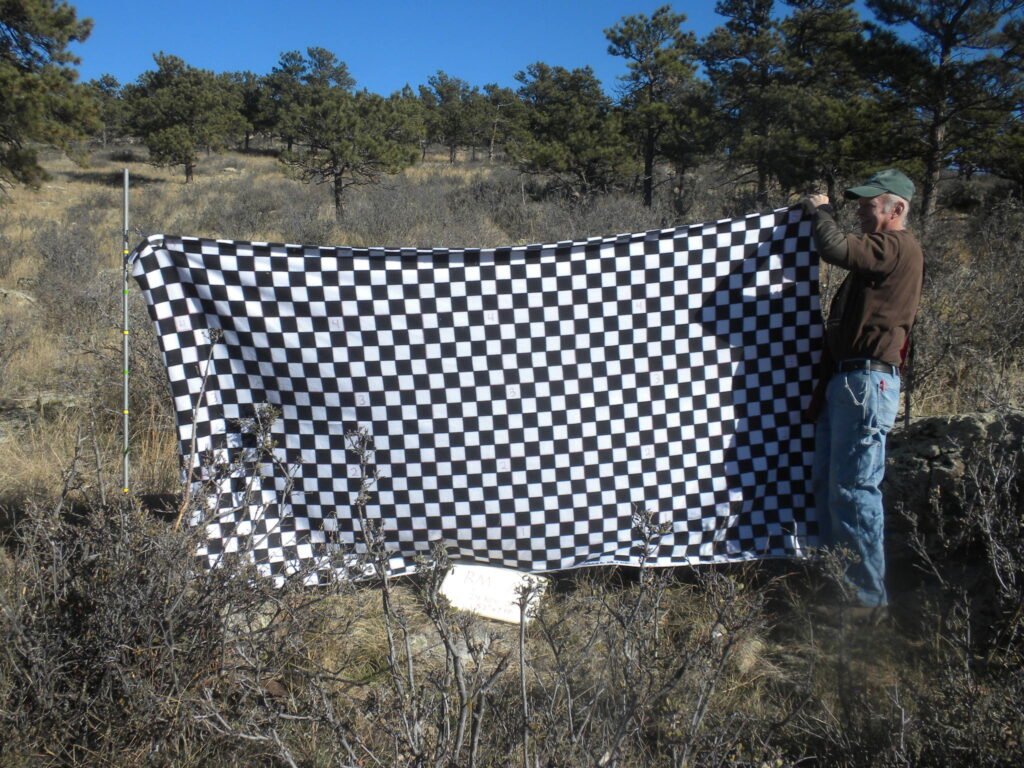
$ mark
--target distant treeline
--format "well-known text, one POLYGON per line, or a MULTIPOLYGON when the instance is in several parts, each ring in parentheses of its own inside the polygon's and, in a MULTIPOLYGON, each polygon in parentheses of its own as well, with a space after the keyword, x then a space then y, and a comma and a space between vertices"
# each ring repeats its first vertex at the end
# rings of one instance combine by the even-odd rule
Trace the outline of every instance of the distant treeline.
POLYGON ((587 67, 570 70, 537 62, 516 74, 517 88, 473 84, 439 70, 426 84, 384 96, 360 90, 339 56, 323 48, 284 52, 270 73, 210 72, 163 53, 154 55, 156 67, 126 85, 108 75, 81 85, 66 76, 74 60, 63 51, 67 41, 86 37, 90 28, 55 0, 24 2, 49 14, 50 49, 29 42, 19 53, 18 19, 1 19, 0 68, 19 66, 22 77, 37 77, 42 93, 46 73, 61 101, 42 111, 50 122, 47 132, 0 128, 0 180, 32 181, 36 161, 25 139, 59 144, 81 134, 107 141, 132 137, 144 143, 154 164, 182 166, 188 181, 201 154, 229 147, 248 147, 254 137, 275 141, 281 160, 305 180, 332 184, 337 215, 343 215, 346 187, 373 182, 418 160, 429 146, 444 146, 453 163, 461 150, 476 158, 502 155, 524 172, 544 174, 554 190, 580 197, 612 189, 635 188, 648 206, 658 182, 680 175, 710 157, 725 157, 732 168, 749 172, 759 203, 766 203, 770 187, 791 193, 817 184, 833 194, 842 181, 883 165, 898 164, 919 181, 918 214, 926 219, 936 208, 936 186, 943 174, 985 172, 1007 180, 1018 195, 1024 188, 1024 68, 1024 0, 866 0, 873 19, 862 19, 852 0, 785 0, 782 10, 774 0, 719 0, 715 9, 725 22, 701 40, 686 30, 686 16, 665 5, 646 15, 627 16, 605 31, 609 54, 624 58, 627 73, 609 88, 587 67), (63 7, 63 27, 53 20, 63 7))

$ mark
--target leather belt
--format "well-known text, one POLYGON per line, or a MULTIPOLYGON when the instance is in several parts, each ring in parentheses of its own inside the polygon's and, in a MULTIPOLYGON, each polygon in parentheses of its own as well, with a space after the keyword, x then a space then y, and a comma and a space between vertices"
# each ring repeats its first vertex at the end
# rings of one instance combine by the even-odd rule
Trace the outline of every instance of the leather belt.
POLYGON ((893 365, 872 359, 852 359, 839 362, 836 367, 836 371, 841 373, 846 372, 862 370, 866 370, 891 374, 899 377, 899 371, 898 367, 893 365))

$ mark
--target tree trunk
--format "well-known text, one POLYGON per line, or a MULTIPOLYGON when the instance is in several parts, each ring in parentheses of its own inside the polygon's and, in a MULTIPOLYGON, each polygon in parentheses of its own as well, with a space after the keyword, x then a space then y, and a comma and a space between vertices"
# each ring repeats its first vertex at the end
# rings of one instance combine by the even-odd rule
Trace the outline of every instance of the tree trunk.
MULTIPOLYGON (((925 169, 920 198, 919 217, 922 229, 926 228, 937 206, 937 188, 941 174, 943 162, 948 114, 945 108, 944 89, 942 94, 938 94, 928 107, 930 118, 927 125, 925 169)), ((936 69, 940 77, 950 65, 952 51, 944 42, 938 53, 936 69)))
POLYGON ((759 164, 757 168, 757 184, 756 199, 759 206, 764 207, 768 207, 768 184, 769 176, 767 168, 763 165, 759 164))
POLYGON ((333 194, 335 214, 335 218, 338 223, 342 222, 344 214, 343 197, 344 189, 342 173, 334 176, 333 185, 333 194))
POLYGON ((929 130, 929 149, 926 161, 926 171, 922 183, 921 201, 919 218, 923 227, 927 225, 937 207, 937 187, 941 177, 942 163, 942 149, 945 139, 946 127, 944 123, 932 124, 929 130))
POLYGON ((684 216, 689 213, 690 204, 686 197, 686 191, 684 185, 684 175, 685 171, 681 166, 675 165, 675 179, 672 188, 672 199, 673 209, 677 215, 684 216))
POLYGON ((457 145, 449 145, 449 164, 454 165, 457 159, 457 145))
POLYGON ((188 161, 184 164, 185 168, 185 179, 186 183, 192 183, 194 176, 194 162, 188 161))
POLYGON ((838 194, 837 187, 837 175, 835 169, 831 169, 825 172, 826 188, 826 193, 830 201, 835 202, 837 199, 838 194))
POLYGON ((649 128, 645 131, 644 148, 644 164, 643 187, 643 205, 648 208, 652 207, 653 197, 653 183, 655 152, 655 138, 653 129, 649 128))

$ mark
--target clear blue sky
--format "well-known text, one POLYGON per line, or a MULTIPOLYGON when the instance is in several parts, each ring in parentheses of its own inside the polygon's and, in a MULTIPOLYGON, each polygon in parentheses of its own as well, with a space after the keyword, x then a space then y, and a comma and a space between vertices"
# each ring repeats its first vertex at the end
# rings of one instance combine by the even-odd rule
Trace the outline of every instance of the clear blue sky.
MULTIPOLYGON (((617 76, 626 72, 623 60, 608 54, 603 31, 626 15, 641 13, 649 15, 662 3, 657 0, 329 0, 204 0, 70 0, 80 16, 93 18, 94 28, 89 40, 72 48, 82 61, 78 68, 82 81, 112 73, 122 84, 134 81, 143 71, 154 69, 153 54, 161 51, 181 57, 191 65, 217 72, 249 70, 258 74, 269 74, 282 52, 316 46, 327 48, 347 64, 359 87, 385 95, 410 83, 414 88, 439 69, 477 86, 492 82, 514 86, 514 75, 536 61, 572 68, 590 65, 609 92, 613 92, 617 76)), ((713 12, 714 0, 675 2, 674 9, 687 15, 686 28, 702 36, 724 21, 713 12)))

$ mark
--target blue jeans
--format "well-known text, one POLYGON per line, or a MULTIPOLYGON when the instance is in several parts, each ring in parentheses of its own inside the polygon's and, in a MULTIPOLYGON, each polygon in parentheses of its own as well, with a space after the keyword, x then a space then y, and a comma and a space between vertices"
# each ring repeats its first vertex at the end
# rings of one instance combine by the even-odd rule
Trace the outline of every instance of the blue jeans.
POLYGON ((846 577, 862 603, 868 606, 884 606, 888 602, 885 584, 884 515, 880 485, 884 476, 886 436, 895 424, 899 402, 900 380, 897 375, 866 370, 836 373, 827 386, 825 406, 816 426, 816 451, 813 472, 813 484, 822 545, 848 547, 860 560, 848 566, 846 577))

